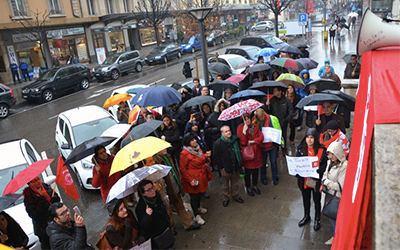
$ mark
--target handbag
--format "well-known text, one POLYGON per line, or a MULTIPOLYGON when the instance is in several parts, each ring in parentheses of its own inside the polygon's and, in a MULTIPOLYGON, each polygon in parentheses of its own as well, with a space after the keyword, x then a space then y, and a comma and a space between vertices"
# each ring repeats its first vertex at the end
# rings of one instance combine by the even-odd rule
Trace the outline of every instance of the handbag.
POLYGON ((244 147, 241 147, 241 157, 243 161, 247 161, 252 160, 255 158, 255 154, 253 145, 248 145, 244 147))
POLYGON ((299 119, 300 115, 300 113, 299 109, 295 108, 293 111, 291 119, 291 121, 295 121, 299 119))
POLYGON ((109 242, 106 235, 106 231, 105 231, 100 234, 100 238, 96 244, 95 244, 98 249, 101 250, 119 250, 122 249, 117 246, 113 247, 112 247, 109 242))
POLYGON ((152 239, 156 245, 154 248, 159 249, 166 249, 170 248, 174 245, 175 239, 175 238, 170 227, 167 227, 162 234, 161 234, 152 239))
POLYGON ((313 178, 308 177, 307 179, 306 177, 306 186, 311 188, 315 188, 317 181, 313 178))
POLYGON ((209 181, 213 180, 214 178, 214 177, 211 170, 210 171, 209 164, 205 164, 205 169, 208 180, 209 181))
MULTIPOLYGON (((340 202, 340 198, 336 196, 336 191, 337 193, 336 189, 335 192, 333 195, 328 193, 326 193, 324 204, 323 215, 335 221, 336 221, 338 210, 338 209, 340 202)), ((339 183, 340 192, 342 192, 342 190, 340 185, 339 183)))

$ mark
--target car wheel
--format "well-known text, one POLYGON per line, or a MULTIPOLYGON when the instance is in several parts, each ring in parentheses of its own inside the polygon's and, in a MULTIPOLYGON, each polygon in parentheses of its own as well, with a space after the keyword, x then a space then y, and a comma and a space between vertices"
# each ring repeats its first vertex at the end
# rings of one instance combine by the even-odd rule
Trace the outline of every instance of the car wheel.
POLYGON ((114 71, 113 69, 111 73, 111 77, 113 80, 117 80, 119 78, 119 74, 118 70, 114 69, 114 71))
POLYGON ((191 53, 195 53, 195 48, 193 46, 191 49, 191 53))
POLYGON ((83 91, 84 90, 89 88, 90 84, 89 80, 86 78, 84 78, 81 80, 80 87, 83 91))
POLYGON ((254 28, 251 30, 254 32, 257 30, 254 28))
POLYGON ((265 31, 269 31, 269 28, 267 27, 266 26, 265 31))
POLYGON ((222 45, 224 42, 225 42, 223 37, 221 40, 222 45))
POLYGON ((135 67, 135 71, 137 72, 141 72, 142 70, 142 64, 141 63, 137 63, 135 67))
POLYGON ((8 106, 4 104, 0 104, 0 118, 2 119, 7 117, 9 113, 9 108, 8 106))
POLYGON ((167 57, 166 56, 163 58, 164 62, 165 63, 169 62, 168 61, 167 57))
POLYGON ((42 93, 42 101, 45 102, 51 102, 49 101, 53 100, 54 96, 52 91, 48 89, 46 90, 42 93))
POLYGON ((215 40, 213 40, 212 45, 212 46, 216 46, 216 44, 215 40))
POLYGON ((181 56, 181 52, 178 52, 177 57, 178 59, 181 58, 182 54, 181 56))

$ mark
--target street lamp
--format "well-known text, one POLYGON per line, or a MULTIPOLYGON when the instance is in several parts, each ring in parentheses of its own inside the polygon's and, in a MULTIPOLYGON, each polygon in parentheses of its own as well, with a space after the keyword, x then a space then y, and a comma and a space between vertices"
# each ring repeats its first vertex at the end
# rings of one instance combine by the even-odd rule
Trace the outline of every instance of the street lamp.
POLYGON ((199 22, 200 34, 201 43, 202 57, 205 82, 206 85, 210 84, 209 83, 208 71, 207 60, 206 49, 205 38, 203 21, 213 9, 213 7, 204 7, 206 8, 201 8, 193 9, 189 10, 189 13, 199 22))

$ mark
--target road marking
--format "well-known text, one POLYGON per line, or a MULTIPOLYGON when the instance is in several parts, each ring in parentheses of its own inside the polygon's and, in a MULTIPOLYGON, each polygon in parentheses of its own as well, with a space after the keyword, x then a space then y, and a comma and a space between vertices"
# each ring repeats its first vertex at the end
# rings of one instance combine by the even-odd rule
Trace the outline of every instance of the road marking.
POLYGON ((148 86, 151 86, 165 80, 165 78, 161 78, 163 79, 160 79, 154 82, 149 84, 148 86))
POLYGON ((53 119, 57 117, 58 117, 58 115, 54 115, 56 116, 53 116, 47 119, 49 120, 53 119))

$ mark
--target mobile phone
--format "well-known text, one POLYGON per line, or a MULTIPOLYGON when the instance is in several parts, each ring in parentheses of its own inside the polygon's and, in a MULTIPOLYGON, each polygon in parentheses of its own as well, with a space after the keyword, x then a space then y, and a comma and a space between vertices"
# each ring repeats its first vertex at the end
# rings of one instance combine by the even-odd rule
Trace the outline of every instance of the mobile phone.
POLYGON ((194 181, 196 186, 200 183, 198 182, 200 181, 196 180, 194 181))
POLYGON ((79 208, 78 208, 76 205, 73 209, 76 214, 80 216, 81 216, 81 212, 79 208))

